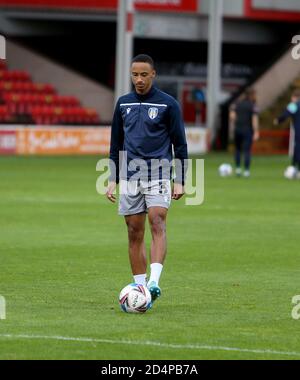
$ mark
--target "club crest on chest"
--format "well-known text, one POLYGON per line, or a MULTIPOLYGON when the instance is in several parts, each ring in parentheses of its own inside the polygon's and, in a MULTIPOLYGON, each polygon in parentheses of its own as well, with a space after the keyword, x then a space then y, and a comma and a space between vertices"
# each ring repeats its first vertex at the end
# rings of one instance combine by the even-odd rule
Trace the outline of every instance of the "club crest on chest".
POLYGON ((149 118, 152 120, 154 120, 158 115, 158 108, 154 107, 150 107, 152 108, 149 108, 148 113, 149 118))

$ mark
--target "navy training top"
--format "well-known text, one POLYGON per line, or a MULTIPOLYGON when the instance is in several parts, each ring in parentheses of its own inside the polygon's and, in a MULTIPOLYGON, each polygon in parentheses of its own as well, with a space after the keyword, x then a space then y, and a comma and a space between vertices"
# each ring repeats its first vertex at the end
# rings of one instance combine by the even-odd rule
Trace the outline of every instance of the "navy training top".
POLYGON ((253 115, 258 114, 258 109, 255 103, 247 99, 243 99, 234 104, 230 109, 236 112, 236 124, 235 126, 237 130, 242 131, 253 131, 252 119, 253 115))
MULTIPOLYGON (((119 182, 119 179, 130 179, 138 170, 128 170, 128 165, 130 161, 137 159, 142 159, 147 163, 148 169, 148 180, 151 160, 168 160, 170 169, 173 157, 172 144, 174 148, 175 159, 179 159, 181 163, 181 167, 176 166, 176 176, 175 181, 184 184, 186 170, 187 168, 184 161, 188 158, 186 137, 184 125, 179 105, 177 101, 172 97, 153 86, 148 93, 144 95, 140 95, 135 91, 120 97, 116 105, 112 123, 111 136, 110 159, 115 163, 116 173, 112 173, 110 179, 119 182), (123 171, 125 161, 122 162, 122 169, 120 177, 119 174, 120 167, 119 158, 119 152, 124 150, 127 154, 126 172, 123 171)), ((171 171, 169 170, 169 180, 171 171)))

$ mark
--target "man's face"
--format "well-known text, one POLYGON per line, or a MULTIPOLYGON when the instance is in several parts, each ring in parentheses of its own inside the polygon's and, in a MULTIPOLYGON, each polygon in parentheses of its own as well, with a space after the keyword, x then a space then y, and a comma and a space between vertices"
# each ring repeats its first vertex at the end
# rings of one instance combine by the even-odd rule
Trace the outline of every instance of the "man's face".
POLYGON ((132 81, 136 90, 137 93, 142 95, 148 93, 152 86, 153 80, 154 79, 156 74, 155 71, 149 63, 137 62, 136 62, 132 64, 131 73, 132 81))

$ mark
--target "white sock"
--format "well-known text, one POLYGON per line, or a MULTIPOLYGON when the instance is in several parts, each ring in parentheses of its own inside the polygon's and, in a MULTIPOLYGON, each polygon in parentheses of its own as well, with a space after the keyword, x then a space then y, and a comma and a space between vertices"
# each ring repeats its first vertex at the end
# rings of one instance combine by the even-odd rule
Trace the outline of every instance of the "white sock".
POLYGON ((154 263, 150 265, 151 269, 151 273, 150 278, 148 283, 151 283, 153 280, 158 285, 161 274, 162 273, 163 265, 159 263, 154 263))
POLYGON ((134 277, 134 282, 137 284, 141 285, 146 286, 146 274, 139 274, 141 275, 136 275, 132 276, 134 277))

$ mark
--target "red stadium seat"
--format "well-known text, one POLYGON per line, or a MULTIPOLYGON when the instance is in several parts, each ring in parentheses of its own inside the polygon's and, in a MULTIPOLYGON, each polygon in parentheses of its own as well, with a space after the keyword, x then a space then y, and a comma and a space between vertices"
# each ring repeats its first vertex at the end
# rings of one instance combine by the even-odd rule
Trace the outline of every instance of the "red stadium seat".
POLYGON ((96 111, 92 109, 82 107, 79 100, 73 96, 65 96, 57 95, 54 87, 49 84, 37 83, 33 83, 30 76, 27 72, 18 70, 12 71, 7 70, 6 63, 0 60, 0 98, 5 104, 2 109, 0 122, 5 119, 16 116, 16 120, 23 120, 23 116, 31 118, 36 124, 45 125, 56 125, 60 124, 73 125, 97 124, 101 121, 96 111))
POLYGON ((5 61, 5 60, 0 59, 0 70, 7 70, 7 65, 5 61))
POLYGON ((6 123, 11 121, 11 115, 7 106, 5 105, 0 105, 0 123, 6 123))
POLYGON ((36 92, 42 94, 55 94, 56 92, 53 86, 49 84, 41 84, 33 83, 32 89, 36 92))
POLYGON ((0 68, 0 80, 11 81, 31 81, 30 75, 27 73, 23 71, 13 71, 1 70, 0 68))
POLYGON ((0 81, 0 93, 5 91, 8 92, 8 91, 15 92, 27 92, 41 94, 56 94, 55 90, 53 86, 49 84, 38 84, 30 82, 7 81, 1 80, 0 81))
POLYGON ((70 96, 61 96, 60 98, 59 96, 59 100, 64 106, 71 107, 79 107, 80 105, 80 103, 78 99, 74 97, 70 96))

